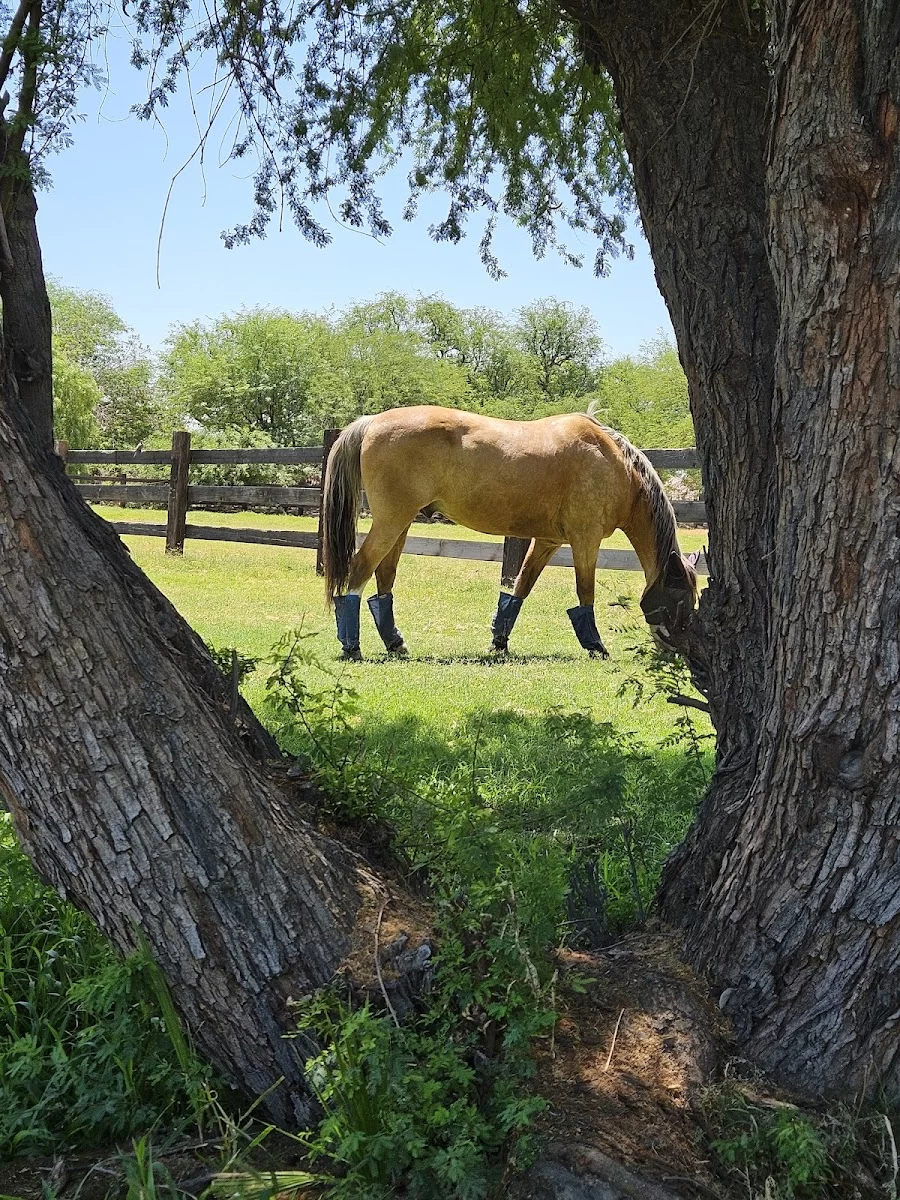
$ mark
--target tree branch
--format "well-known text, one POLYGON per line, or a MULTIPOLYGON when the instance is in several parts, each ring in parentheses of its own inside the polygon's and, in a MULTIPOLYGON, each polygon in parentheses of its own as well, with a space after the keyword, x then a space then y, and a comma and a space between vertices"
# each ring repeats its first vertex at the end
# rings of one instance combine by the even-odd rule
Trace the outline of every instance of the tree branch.
POLYGON ((15 122, 8 141, 9 149, 15 152, 21 152, 27 131, 34 117, 34 103, 37 89, 39 53, 36 46, 38 33, 42 16, 42 0, 30 0, 28 8, 28 24, 24 37, 20 39, 19 47, 23 60, 23 76, 15 122))
POLYGON ((673 704, 686 707, 691 707, 708 714, 710 713, 710 707, 708 703, 680 694, 667 696, 667 703, 673 704))
POLYGON ((20 4, 14 15, 0 52, 0 89, 4 86, 7 80, 15 53, 19 46, 23 28, 27 17, 35 0, 20 0, 20 4))

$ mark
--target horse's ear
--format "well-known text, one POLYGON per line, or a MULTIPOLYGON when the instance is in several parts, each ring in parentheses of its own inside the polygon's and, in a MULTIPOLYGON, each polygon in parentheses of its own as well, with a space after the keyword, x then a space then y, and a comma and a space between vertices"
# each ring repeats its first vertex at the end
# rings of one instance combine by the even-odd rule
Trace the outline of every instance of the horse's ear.
POLYGON ((685 556, 686 560, 692 568, 695 568, 700 558, 701 554, 700 549, 695 551, 691 552, 685 556))
POLYGON ((685 569, 684 562, 681 555, 678 551, 672 550, 667 561, 664 577, 666 583, 677 583, 685 579, 685 569))

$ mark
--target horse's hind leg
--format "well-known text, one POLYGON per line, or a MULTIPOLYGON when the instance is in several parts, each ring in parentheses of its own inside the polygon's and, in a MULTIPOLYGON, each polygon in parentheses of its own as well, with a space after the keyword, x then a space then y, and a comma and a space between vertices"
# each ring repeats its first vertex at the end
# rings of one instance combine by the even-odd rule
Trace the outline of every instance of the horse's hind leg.
POLYGON ((381 562, 393 549, 410 524, 411 516, 404 515, 404 519, 373 518, 372 527, 351 560, 346 594, 335 597, 335 611, 337 623, 337 634, 342 646, 344 657, 356 659, 360 657, 360 626, 359 615, 362 590, 381 562))
POLYGON ((610 657, 596 627, 594 608, 596 581, 596 564, 599 544, 592 542, 590 544, 578 543, 572 545, 573 556, 579 605, 566 610, 581 646, 593 655, 598 655, 604 658, 610 657))
POLYGON ((397 628, 394 620, 392 587, 395 579, 398 563, 408 532, 408 526, 397 540, 392 548, 375 569, 377 592, 376 596, 370 597, 367 603, 375 621, 376 627, 389 654, 404 656, 408 653, 403 636, 397 628))
POLYGON ((502 652, 507 650, 509 637, 524 601, 530 593, 540 574, 561 543, 538 539, 533 539, 515 581, 512 595, 501 592, 497 610, 492 623, 492 647, 495 651, 502 652))

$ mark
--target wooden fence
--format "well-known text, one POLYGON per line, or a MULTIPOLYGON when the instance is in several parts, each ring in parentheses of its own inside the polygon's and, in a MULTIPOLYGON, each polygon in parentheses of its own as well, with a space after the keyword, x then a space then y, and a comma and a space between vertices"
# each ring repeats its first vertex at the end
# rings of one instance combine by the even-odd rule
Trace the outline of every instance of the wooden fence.
MULTIPOLYGON (((166 537, 166 553, 181 554, 187 538, 315 549, 317 553, 316 570, 322 571, 322 490, 328 454, 340 430, 325 430, 322 446, 260 449, 192 450, 190 433, 174 432, 171 449, 122 451, 70 450, 65 443, 57 443, 57 452, 69 466, 105 466, 112 473, 86 481, 83 475, 74 479, 79 491, 89 502, 112 504, 139 503, 167 508, 167 524, 120 521, 111 523, 119 534, 166 537), (317 510, 319 517, 318 532, 232 528, 187 523, 189 509, 212 504, 246 508, 277 507, 317 510), (259 464, 289 466, 319 466, 322 480, 317 487, 233 485, 215 486, 191 485, 190 467, 202 464, 259 464), (169 466, 169 481, 130 480, 123 467, 148 465, 169 466)), ((529 542, 509 537, 501 543, 414 536, 407 538, 403 553, 461 559, 501 562, 502 584, 509 586, 518 571, 529 542)), ((656 469, 692 469, 699 466, 695 449, 653 449, 645 452, 656 469)), ((598 569, 641 570, 636 554, 630 550, 600 550, 598 569)), ((699 524, 706 520, 703 501, 675 501, 674 507, 678 523, 699 524)), ((571 549, 565 547, 550 560, 550 566, 572 566, 571 549)), ((705 559, 701 556, 697 570, 706 572, 705 559)))

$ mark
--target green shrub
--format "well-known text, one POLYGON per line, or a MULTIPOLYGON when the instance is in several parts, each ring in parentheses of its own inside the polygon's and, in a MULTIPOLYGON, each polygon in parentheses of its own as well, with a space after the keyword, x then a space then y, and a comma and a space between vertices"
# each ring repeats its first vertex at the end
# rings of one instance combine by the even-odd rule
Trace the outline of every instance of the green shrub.
POLYGON ((64 1146, 81 1146, 126 1136, 162 1121, 172 1126, 195 1112, 205 1073, 202 1066, 172 1043, 173 1026, 160 1006, 158 970, 143 953, 122 961, 91 920, 41 883, 14 841, 8 816, 0 816, 0 1156, 51 1151, 64 1146))

